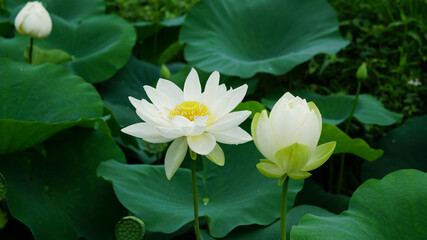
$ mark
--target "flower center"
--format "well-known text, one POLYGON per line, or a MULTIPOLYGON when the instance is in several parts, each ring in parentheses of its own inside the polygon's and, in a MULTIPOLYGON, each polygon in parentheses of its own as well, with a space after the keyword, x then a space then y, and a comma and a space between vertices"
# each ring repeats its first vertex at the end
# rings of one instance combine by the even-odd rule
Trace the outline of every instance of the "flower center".
POLYGON ((202 116, 200 117, 206 116, 210 116, 210 113, 208 107, 204 104, 200 104, 199 102, 195 101, 186 101, 181 104, 175 106, 175 107, 170 113, 170 118, 172 118, 177 115, 185 117, 191 121, 194 121, 195 117, 198 116, 202 116))

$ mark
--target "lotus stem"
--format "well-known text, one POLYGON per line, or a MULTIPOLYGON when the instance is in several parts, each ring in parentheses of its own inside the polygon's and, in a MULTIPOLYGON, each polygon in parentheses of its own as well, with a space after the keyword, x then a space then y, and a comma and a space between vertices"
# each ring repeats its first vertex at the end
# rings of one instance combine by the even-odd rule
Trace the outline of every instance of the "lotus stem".
POLYGON ((200 229, 198 215, 198 206, 197 187, 196 168, 196 162, 197 154, 195 158, 192 157, 191 164, 192 178, 193 192, 193 196, 194 216, 194 227, 195 231, 196 239, 199 240, 201 239, 200 234, 200 229))
POLYGON ((34 38, 32 37, 30 37, 30 41, 29 54, 29 63, 32 64, 33 47, 33 44, 34 38))
MULTIPOLYGON (((357 89, 355 98, 349 117, 347 118, 345 132, 347 135, 351 124, 351 120, 352 118, 357 105, 361 87, 362 81, 361 79, 358 79, 358 82, 357 89)), ((345 158, 345 154, 342 154, 341 157, 340 164, 340 168, 338 181, 337 188, 337 194, 339 194, 341 192, 343 179, 344 165, 345 158)))
POLYGON ((288 176, 283 184, 282 193, 281 218, 280 219, 281 223, 280 224, 281 240, 286 240, 286 222, 287 204, 287 195, 289 178, 288 176))

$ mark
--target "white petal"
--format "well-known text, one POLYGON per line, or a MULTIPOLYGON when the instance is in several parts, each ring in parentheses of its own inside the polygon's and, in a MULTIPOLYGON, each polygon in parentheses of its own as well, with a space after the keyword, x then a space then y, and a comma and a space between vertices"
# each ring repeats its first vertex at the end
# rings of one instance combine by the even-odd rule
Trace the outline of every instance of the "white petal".
POLYGON ((307 120, 308 115, 310 111, 306 102, 307 101, 300 99, 302 98, 292 96, 290 93, 285 93, 274 106, 270 114, 270 122, 276 137, 277 149, 279 150, 292 144, 296 142, 311 146, 308 142, 301 137, 304 125, 307 120))
POLYGON ((176 115, 171 119, 170 120, 171 124, 176 128, 181 128, 189 126, 191 123, 191 121, 185 117, 184 116, 176 115))
POLYGON ((242 144, 252 140, 252 137, 245 131, 241 128, 239 127, 235 127, 231 129, 227 129, 223 131, 218 131, 210 133, 215 136, 216 141, 227 144, 242 144))
POLYGON ((279 150, 276 146, 275 135, 271 126, 270 120, 268 118, 267 113, 264 109, 260 115, 256 129, 257 144, 261 153, 268 159, 272 161, 274 161, 274 156, 277 150, 279 150))
POLYGON ((221 96, 227 92, 227 90, 225 84, 222 84, 218 86, 218 88, 216 96, 217 99, 221 96))
POLYGON ((273 130, 276 134, 277 149, 281 149, 290 145, 296 142, 309 146, 313 150, 314 150, 320 137, 321 125, 320 113, 318 112, 317 108, 313 103, 307 104, 306 100, 299 97, 295 97, 289 93, 285 93, 274 106, 271 112, 270 117, 273 130))
POLYGON ((231 128, 233 128, 237 126, 247 119, 250 115, 252 111, 238 111, 236 112, 232 112, 227 114, 221 118, 220 119, 216 119, 209 127, 208 131, 210 132, 221 131, 231 128))
POLYGON ((168 126, 170 126, 168 119, 162 115, 159 111, 155 106, 144 99, 140 101, 131 97, 129 97, 129 99, 134 107, 137 109, 136 112, 139 117, 146 122, 147 122, 153 125, 168 126))
POLYGON ((196 136, 187 136, 187 141, 189 146, 192 151, 198 154, 202 155, 206 155, 210 153, 214 148, 216 144, 215 137, 208 133, 206 133, 196 136))
POLYGON ((321 133, 321 125, 319 128, 319 124, 317 116, 315 112, 316 111, 312 111, 307 114, 307 117, 305 121, 301 127, 301 131, 298 142, 308 145, 311 149, 313 151, 315 150, 321 133))
POLYGON ((201 98, 201 87, 200 83, 199 78, 195 69, 193 67, 186 79, 184 86, 184 101, 195 101, 200 102, 201 98))
POLYGON ((217 144, 216 144, 215 148, 207 155, 206 156, 209 160, 220 166, 224 166, 225 162, 225 158, 224 153, 221 147, 217 144))
POLYGON ((270 121, 272 130, 275 134, 270 137, 275 138, 277 145, 277 150, 279 150, 294 143, 298 138, 299 133, 301 129, 299 124, 298 115, 294 115, 292 110, 284 106, 285 107, 275 109, 276 111, 270 113, 270 121))
POLYGON ((288 102, 293 99, 295 99, 295 96, 289 92, 287 92, 276 102, 278 103, 284 101, 288 102))
POLYGON ((141 101, 133 97, 129 96, 128 98, 131 103, 135 108, 135 109, 139 110, 137 109, 141 110, 142 108, 142 106, 141 101))
POLYGON ((239 103, 241 103, 245 96, 248 88, 249 87, 245 84, 238 88, 233 90, 233 95, 232 93, 231 99, 227 107, 228 107, 227 111, 229 112, 233 110, 239 103))
POLYGON ((168 179, 170 180, 178 169, 185 157, 188 147, 185 137, 181 137, 173 141, 171 145, 169 147, 166 154, 165 159, 165 172, 168 179))
POLYGON ((21 25, 28 14, 28 12, 23 10, 25 9, 23 8, 18 14, 15 19, 15 27, 18 32, 21 30, 19 30, 21 25))
POLYGON ((278 117, 279 116, 275 116, 278 115, 285 110, 288 110, 289 108, 288 104, 290 100, 294 99, 294 97, 291 93, 287 92, 274 104, 274 105, 270 113, 270 118, 272 121, 278 117))
POLYGON ((230 101, 232 95, 232 91, 228 91, 223 94, 222 95, 221 97, 217 98, 214 104, 210 110, 211 113, 214 118, 214 119, 218 119, 225 115, 225 114, 229 112, 225 112, 225 109, 230 101))
POLYGON ((137 123, 121 129, 121 131, 127 134, 144 139, 146 141, 154 143, 162 143, 170 141, 174 139, 164 137, 157 131, 155 127, 148 123, 137 123))
POLYGON ((177 85, 172 82, 171 81, 160 78, 157 84, 156 89, 161 92, 168 96, 175 105, 179 105, 180 104, 184 101, 183 92, 177 85))
POLYGON ((184 136, 183 131, 180 129, 167 127, 163 127, 157 126, 156 129, 162 136, 168 138, 173 139, 184 136))
POLYGON ((201 117, 197 116, 196 115, 194 123, 194 127, 192 133, 188 135, 195 136, 199 135, 203 133, 204 133, 207 128, 207 126, 208 116, 201 117))
POLYGON ((245 84, 238 88, 233 90, 231 90, 222 95, 215 104, 212 110, 212 113, 216 119, 220 118, 234 109, 243 99, 246 93, 248 86, 245 84))
POLYGON ((202 134, 206 130, 207 126, 206 122, 207 122, 208 117, 197 117, 196 116, 195 121, 191 121, 186 118, 178 115, 173 117, 170 121, 174 128, 179 129, 180 129, 182 136, 193 136, 202 134))
POLYGON ((15 26, 18 32, 36 38, 43 38, 47 37, 50 33, 52 29, 52 22, 49 14, 40 2, 28 2, 21 10, 16 17, 15 22, 15 26))
POLYGON ((196 124, 201 125, 207 125, 207 122, 209 118, 209 116, 205 115, 207 116, 195 116, 194 121, 196 124))
POLYGON ((211 107, 212 107, 215 101, 218 90, 219 82, 219 72, 215 71, 210 75, 210 76, 205 86, 205 89, 203 95, 203 102, 206 106, 211 107))
POLYGON ((169 114, 169 113, 175 106, 175 104, 170 100, 168 96, 152 87, 145 84, 144 89, 148 96, 156 108, 160 110, 164 115, 169 114))

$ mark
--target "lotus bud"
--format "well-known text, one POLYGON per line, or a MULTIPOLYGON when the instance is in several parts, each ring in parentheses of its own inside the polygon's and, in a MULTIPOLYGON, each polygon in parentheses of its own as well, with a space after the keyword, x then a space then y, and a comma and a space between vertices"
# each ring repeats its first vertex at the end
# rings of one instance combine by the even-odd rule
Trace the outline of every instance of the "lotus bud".
POLYGON ((18 32, 22 34, 27 35, 33 38, 42 39, 47 37, 50 35, 52 28, 52 21, 50 16, 46 9, 43 6, 41 2, 34 1, 36 2, 28 2, 24 7, 18 14, 15 19, 15 27, 18 32))
POLYGON ((307 103, 306 100, 299 97, 295 97, 289 93, 285 93, 274 106, 268 117, 266 109, 255 115, 251 126, 252 135, 256 146, 265 158, 257 166, 258 170, 264 175, 271 178, 279 178, 279 185, 281 185, 288 176, 294 179, 303 179, 312 175, 308 172, 321 166, 332 154, 335 148, 336 142, 330 142, 317 146, 320 136, 322 128, 322 117, 316 105, 312 102, 307 103))
POLYGON ((356 73, 356 75, 357 79, 361 80, 365 80, 368 76, 367 71, 366 63, 362 63, 360 67, 358 69, 356 73))

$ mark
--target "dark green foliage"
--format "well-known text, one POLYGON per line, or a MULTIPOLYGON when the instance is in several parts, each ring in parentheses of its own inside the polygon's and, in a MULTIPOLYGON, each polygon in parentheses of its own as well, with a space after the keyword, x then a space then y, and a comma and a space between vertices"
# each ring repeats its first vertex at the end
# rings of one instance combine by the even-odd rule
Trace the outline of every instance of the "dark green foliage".
POLYGON ((7 193, 7 184, 5 179, 3 175, 0 172, 0 201, 1 201, 6 197, 7 193))
POLYGON ((152 21, 157 22, 162 20, 166 20, 178 17, 187 12, 198 0, 105 0, 107 11, 108 12, 118 13, 119 14, 126 19, 131 22, 146 21, 152 21))
POLYGON ((329 87, 328 92, 341 92, 354 93, 356 84, 354 74, 361 63, 366 62, 370 74, 367 80, 363 82, 363 91, 374 95, 390 110, 403 113, 408 117, 425 114, 427 108, 426 103, 427 85, 427 37, 427 4, 421 0, 403 0, 399 1, 387 0, 329 0, 330 4, 334 7, 340 20, 340 30, 344 37, 352 42, 348 47, 336 55, 330 56, 317 57, 310 62, 310 72, 309 77, 310 81, 329 87))

